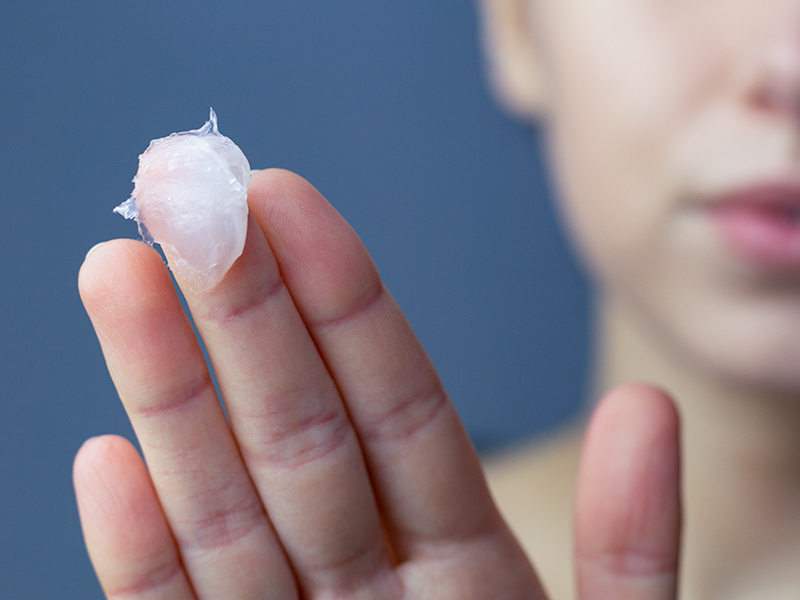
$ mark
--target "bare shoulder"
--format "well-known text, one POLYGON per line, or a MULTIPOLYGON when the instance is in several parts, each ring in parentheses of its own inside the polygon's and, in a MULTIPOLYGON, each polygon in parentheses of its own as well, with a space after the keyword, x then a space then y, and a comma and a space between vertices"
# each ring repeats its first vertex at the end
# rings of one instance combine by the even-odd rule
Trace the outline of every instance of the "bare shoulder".
POLYGON ((533 562, 552 600, 570 600, 575 597, 572 551, 572 509, 583 428, 573 427, 546 438, 495 456, 484 459, 484 469, 494 498, 502 514, 533 562))

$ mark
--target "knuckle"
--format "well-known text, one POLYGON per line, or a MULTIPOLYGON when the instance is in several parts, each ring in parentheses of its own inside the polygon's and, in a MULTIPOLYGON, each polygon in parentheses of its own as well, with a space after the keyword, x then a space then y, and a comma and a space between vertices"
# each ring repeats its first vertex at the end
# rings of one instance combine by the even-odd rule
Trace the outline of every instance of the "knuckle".
MULTIPOLYGON (((233 301, 218 303, 222 307, 209 310, 202 315, 201 319, 220 325, 224 325, 235 322, 245 321, 252 315, 260 312, 287 291, 286 284, 278 273, 274 278, 261 277, 255 285, 243 286, 244 290, 234 296, 233 301)), ((212 307, 218 304, 211 302, 212 307)))
POLYGON ((187 520, 183 525, 184 532, 179 541, 183 550, 198 552, 230 548, 266 523, 266 518, 263 507, 255 494, 248 494, 237 502, 210 510, 205 510, 201 515, 187 520))
POLYGON ((329 314, 316 319, 312 324, 312 329, 330 329, 343 324, 351 322, 367 312, 381 301, 384 297, 386 290, 376 273, 374 278, 364 289, 353 292, 348 292, 348 296, 337 302, 329 314))
POLYGON ((596 568, 617 577, 626 578, 644 578, 659 577, 674 574, 676 570, 675 560, 656 551, 638 547, 625 546, 617 548, 607 548, 600 552, 588 554, 584 552, 578 555, 579 560, 592 565, 596 568))
POLYGON ((144 404, 130 407, 131 413, 140 418, 146 419, 161 418, 181 414, 197 405, 203 399, 215 394, 213 382, 208 372, 204 369, 203 373, 195 378, 160 391, 154 394, 155 398, 144 404))
MULTIPOLYGON (((343 448, 352 437, 353 430, 346 413, 341 405, 318 409, 310 413, 291 415, 274 410, 266 411, 255 418, 261 421, 256 429, 262 433, 256 441, 242 444, 242 452, 246 463, 273 468, 297 469, 324 458, 343 448)), ((293 404, 284 397, 281 401, 270 400, 269 405, 285 407, 293 404)))

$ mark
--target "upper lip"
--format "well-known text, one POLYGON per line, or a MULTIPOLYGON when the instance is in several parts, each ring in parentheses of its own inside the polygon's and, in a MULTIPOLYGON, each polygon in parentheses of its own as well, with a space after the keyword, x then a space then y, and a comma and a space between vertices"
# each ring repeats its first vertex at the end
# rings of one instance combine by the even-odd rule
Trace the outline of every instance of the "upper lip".
POLYGON ((714 195, 710 202, 711 208, 719 208, 746 205, 756 208, 758 207, 791 210, 800 210, 800 173, 799 175, 769 179, 727 190, 721 193, 714 195))

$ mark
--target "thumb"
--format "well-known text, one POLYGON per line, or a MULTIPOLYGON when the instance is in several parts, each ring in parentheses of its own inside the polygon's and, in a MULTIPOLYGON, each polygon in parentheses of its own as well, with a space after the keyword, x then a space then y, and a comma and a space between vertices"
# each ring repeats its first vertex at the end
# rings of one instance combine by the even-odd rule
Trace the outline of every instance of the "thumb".
POLYGON ((609 599, 672 600, 676 599, 681 520, 680 483, 679 418, 673 403, 666 394, 652 387, 637 384, 620 387, 609 393, 597 407, 586 436, 579 472, 575 516, 575 544, 579 597, 583 600, 609 599))

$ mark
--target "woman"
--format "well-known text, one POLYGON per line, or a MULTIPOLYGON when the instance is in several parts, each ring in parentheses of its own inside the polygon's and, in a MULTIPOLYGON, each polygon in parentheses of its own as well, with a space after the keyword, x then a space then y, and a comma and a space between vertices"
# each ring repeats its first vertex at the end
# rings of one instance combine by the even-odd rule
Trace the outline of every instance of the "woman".
POLYGON ((794 598, 799 590, 800 527, 793 511, 800 499, 800 224, 800 174, 796 154, 800 108, 800 4, 786 0, 681 2, 554 0, 482 0, 482 17, 493 84, 506 107, 547 129, 563 218, 596 283, 597 397, 606 392, 589 425, 491 464, 487 470, 500 511, 488 493, 481 467, 431 365, 353 231, 307 182, 288 172, 257 173, 249 192, 251 215, 245 252, 218 286, 206 292, 185 294, 223 390, 231 426, 226 423, 195 339, 157 253, 130 240, 106 243, 90 254, 80 273, 80 287, 111 372, 142 446, 149 471, 128 441, 110 435, 88 441, 76 457, 75 483, 87 547, 109 598, 572 598, 675 598, 679 586, 682 598, 794 598), (511 529, 534 561, 535 574, 511 529))

